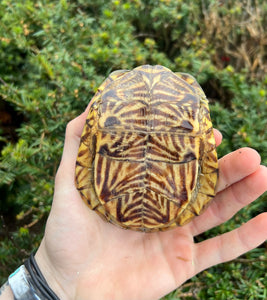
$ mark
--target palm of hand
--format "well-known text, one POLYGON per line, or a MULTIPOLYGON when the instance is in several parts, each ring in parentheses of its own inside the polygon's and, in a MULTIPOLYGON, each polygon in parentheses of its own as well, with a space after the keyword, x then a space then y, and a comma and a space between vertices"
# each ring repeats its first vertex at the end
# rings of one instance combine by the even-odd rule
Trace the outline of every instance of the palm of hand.
POLYGON ((46 230, 46 247, 49 251, 52 261, 56 262, 54 267, 71 280, 78 281, 77 290, 79 294, 78 299, 87 299, 85 295, 91 295, 91 299, 130 299, 156 299, 159 295, 163 295, 194 275, 194 245, 192 233, 189 226, 181 227, 169 231, 149 234, 123 230, 105 222, 97 215, 89 210, 81 200, 77 191, 68 191, 66 196, 64 192, 54 196, 66 199, 62 207, 54 207, 48 222, 46 230), (96 294, 92 294, 92 285, 96 288, 96 294), (66 261, 68 261, 68 266, 66 269, 66 261), (70 203, 76 203, 73 207, 70 203), (146 296, 146 290, 150 293, 146 296), (104 293, 100 297, 99 292, 104 293), (65 205, 69 202, 70 206, 65 205))
POLYGON ((97 215, 88 209, 82 201, 74 185, 74 167, 82 124, 85 114, 71 122, 74 129, 72 138, 67 134, 62 162, 57 175, 55 192, 52 210, 47 225, 45 237, 38 252, 47 257, 50 267, 60 280, 58 284, 71 299, 156 299, 166 294, 200 271, 212 265, 231 259, 256 246, 262 241, 263 231, 261 222, 267 219, 260 216, 234 231, 198 244, 194 244, 194 236, 221 223, 229 218, 242 207, 257 198, 266 188, 267 179, 262 181, 262 176, 267 176, 266 169, 260 167, 260 160, 258 154, 251 149, 242 149, 241 154, 237 151, 220 160, 220 180, 218 186, 218 193, 212 204, 203 215, 196 218, 190 224, 168 231, 148 234, 123 230, 105 222, 97 215), (249 231, 253 231, 254 239, 250 238, 249 231), (255 226, 259 228, 255 233, 255 226))

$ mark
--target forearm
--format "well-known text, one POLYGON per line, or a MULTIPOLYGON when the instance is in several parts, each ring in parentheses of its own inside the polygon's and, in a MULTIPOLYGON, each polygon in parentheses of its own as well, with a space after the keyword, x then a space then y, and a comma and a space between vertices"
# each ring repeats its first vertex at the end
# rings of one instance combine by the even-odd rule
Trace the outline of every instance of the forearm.
POLYGON ((6 282, 0 289, 0 299, 3 300, 13 300, 14 298, 14 296, 8 282, 6 282))

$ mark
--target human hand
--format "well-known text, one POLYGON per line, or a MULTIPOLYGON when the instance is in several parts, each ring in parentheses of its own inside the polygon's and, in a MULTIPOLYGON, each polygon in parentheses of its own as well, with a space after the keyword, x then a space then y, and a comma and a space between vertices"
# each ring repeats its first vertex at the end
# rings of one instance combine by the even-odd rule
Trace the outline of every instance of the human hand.
MULTIPOLYGON (((224 222, 232 217, 237 211, 257 198, 267 189, 267 168, 260 166, 260 157, 255 150, 248 148, 243 148, 231 153, 220 159, 219 164, 219 179, 216 196, 207 210, 187 225, 163 232, 145 233, 123 230, 103 221, 97 214, 89 209, 81 199, 74 182, 75 165, 82 129, 88 112, 88 108, 83 114, 69 123, 67 127, 64 150, 61 163, 57 172, 53 204, 48 220, 44 237, 36 255, 37 262, 52 289, 56 292, 61 299, 124 299, 157 299, 168 293, 199 272, 209 267, 232 259, 256 247, 266 239, 267 213, 262 213, 239 228, 224 234, 199 243, 194 243, 195 236, 224 222)), ((215 137, 218 146, 221 141, 221 134, 215 130, 215 137)))

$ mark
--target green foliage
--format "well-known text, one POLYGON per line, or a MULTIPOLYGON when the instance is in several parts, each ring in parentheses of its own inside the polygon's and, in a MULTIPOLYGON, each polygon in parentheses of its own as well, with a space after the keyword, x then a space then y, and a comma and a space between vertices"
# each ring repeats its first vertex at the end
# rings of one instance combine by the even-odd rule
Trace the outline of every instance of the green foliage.
MULTIPOLYGON (((223 134, 224 140, 218 151, 220 156, 240 147, 247 146, 257 149, 261 154, 263 163, 267 163, 267 145, 266 130, 267 126, 266 71, 266 18, 263 14, 267 8, 264 0, 250 1, 222 1, 138 0, 88 1, 84 0, 68 1, 2 0, 0 4, 0 143, 1 148, 0 169, 1 215, 0 248, 0 265, 2 282, 38 244, 42 235, 44 223, 49 212, 53 194, 54 177, 61 157, 66 123, 83 111, 100 84, 111 71, 118 69, 129 69, 145 63, 165 65, 175 71, 188 72, 195 76, 203 87, 211 103, 211 114, 214 124, 223 134)), ((212 268, 198 275, 164 299, 266 299, 266 255, 264 247, 260 247, 233 262, 212 268)), ((242 211, 227 223, 198 237, 198 241, 235 228, 259 212, 266 210, 266 195, 242 211)))

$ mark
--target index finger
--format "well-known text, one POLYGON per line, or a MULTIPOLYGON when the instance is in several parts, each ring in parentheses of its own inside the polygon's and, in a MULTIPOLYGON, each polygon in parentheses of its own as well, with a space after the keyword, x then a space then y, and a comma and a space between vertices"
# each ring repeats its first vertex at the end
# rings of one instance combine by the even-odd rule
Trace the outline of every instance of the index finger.
POLYGON ((215 192, 220 192, 232 184, 239 181, 250 174, 251 174, 257 170, 260 164, 261 158, 257 151, 251 148, 245 147, 229 153, 219 160, 219 179, 217 187, 215 192))

